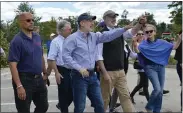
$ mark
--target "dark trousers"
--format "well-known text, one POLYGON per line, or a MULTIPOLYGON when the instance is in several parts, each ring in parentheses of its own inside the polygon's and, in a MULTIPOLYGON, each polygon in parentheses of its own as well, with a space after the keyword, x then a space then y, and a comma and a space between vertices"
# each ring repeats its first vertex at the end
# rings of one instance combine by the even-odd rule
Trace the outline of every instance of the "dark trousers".
POLYGON ((77 71, 76 70, 72 70, 71 74, 72 78, 73 94, 73 99, 75 108, 74 109, 74 113, 83 113, 85 108, 86 100, 86 96, 88 96, 94 108, 95 113, 104 113, 104 106, 102 98, 100 84, 96 74, 95 73, 90 71, 89 77, 87 77, 83 78, 81 74, 77 71))
POLYGON ((70 85, 72 85, 71 82, 71 78, 70 74, 71 70, 64 67, 58 66, 57 67, 57 68, 59 72, 63 77, 63 79, 61 79, 61 84, 57 84, 58 86, 58 93, 59 103, 58 105, 60 106, 61 110, 62 113, 67 113, 69 112, 68 108, 72 102, 73 100, 72 86, 70 85))
POLYGON ((148 78, 146 74, 144 73, 146 72, 138 72, 140 76, 140 82, 133 90, 130 95, 132 98, 134 96, 137 91, 139 91, 142 87, 143 89, 144 93, 147 100, 148 102, 149 98, 148 85, 148 78))
MULTIPOLYGON (((177 72, 182 86, 182 67, 179 65, 182 63, 178 62, 176 66, 177 72)), ((181 89, 181 111, 182 109, 182 87, 181 89)))
POLYGON ((39 77, 35 78, 35 75, 28 73, 19 73, 20 80, 26 92, 26 98, 25 100, 21 100, 18 98, 17 91, 16 87, 17 87, 13 81, 12 82, 14 91, 15 101, 16 106, 18 113, 30 113, 30 105, 32 101, 33 101, 36 107, 34 111, 34 113, 46 113, 46 112, 48 108, 48 101, 47 92, 47 88, 43 79, 41 75, 41 73, 39 77))

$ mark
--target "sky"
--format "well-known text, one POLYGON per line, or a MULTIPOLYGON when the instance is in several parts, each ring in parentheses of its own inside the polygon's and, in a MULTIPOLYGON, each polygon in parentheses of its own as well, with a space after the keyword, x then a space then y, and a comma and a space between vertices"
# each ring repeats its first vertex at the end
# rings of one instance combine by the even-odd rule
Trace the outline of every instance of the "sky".
MULTIPOLYGON (((153 13, 155 18, 156 22, 160 23, 161 22, 170 23, 170 12, 174 9, 168 9, 167 5, 171 3, 170 1, 168 2, 146 2, 142 1, 144 2, 29 2, 29 3, 35 10, 36 15, 42 17, 41 22, 48 21, 50 20, 52 16, 56 18, 61 17, 73 16, 77 16, 85 12, 89 12, 93 15, 97 15, 97 20, 101 20, 104 12, 110 9, 121 15, 124 9, 125 11, 125 9, 129 12, 127 18, 128 19, 133 20, 135 17, 135 19, 146 12, 153 13)), ((15 12, 13 11, 17 8, 20 3, 21 2, 1 2, 1 20, 6 20, 4 21, 12 20, 15 16, 15 12)), ((120 16, 117 18, 120 19, 120 16)))

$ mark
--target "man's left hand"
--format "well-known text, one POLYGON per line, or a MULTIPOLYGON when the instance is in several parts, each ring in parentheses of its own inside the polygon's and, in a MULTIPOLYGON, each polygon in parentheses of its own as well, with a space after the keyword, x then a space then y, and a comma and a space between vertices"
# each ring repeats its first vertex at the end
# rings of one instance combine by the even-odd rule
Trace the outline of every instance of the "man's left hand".
POLYGON ((46 83, 49 87, 50 83, 50 82, 48 78, 48 76, 45 72, 45 74, 43 74, 43 77, 42 75, 44 82, 45 80, 45 85, 46 83))

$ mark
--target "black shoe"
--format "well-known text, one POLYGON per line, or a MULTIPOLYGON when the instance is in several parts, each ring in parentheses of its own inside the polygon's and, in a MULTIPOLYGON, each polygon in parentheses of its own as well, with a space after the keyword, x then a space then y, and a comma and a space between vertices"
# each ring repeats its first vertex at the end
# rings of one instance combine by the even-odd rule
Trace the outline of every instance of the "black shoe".
POLYGON ((119 107, 121 104, 120 103, 116 103, 115 108, 119 107))
POLYGON ((169 90, 163 90, 163 94, 165 94, 169 93, 169 90))
POLYGON ((117 111, 114 110, 116 109, 110 109, 109 113, 121 113, 117 111))
POLYGON ((57 109, 61 110, 60 109, 59 103, 56 105, 57 109))
POLYGON ((131 100, 133 104, 136 104, 133 97, 131 97, 131 100))
POLYGON ((139 95, 144 96, 145 96, 145 93, 143 92, 139 92, 139 95))

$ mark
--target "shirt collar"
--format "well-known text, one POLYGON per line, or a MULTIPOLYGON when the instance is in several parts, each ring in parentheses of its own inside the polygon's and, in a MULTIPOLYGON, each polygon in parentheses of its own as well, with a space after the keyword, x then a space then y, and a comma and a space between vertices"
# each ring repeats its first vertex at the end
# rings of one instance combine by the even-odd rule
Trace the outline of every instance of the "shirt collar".
POLYGON ((63 40, 65 40, 65 38, 61 35, 60 34, 57 36, 63 40))
POLYGON ((115 28, 108 27, 108 26, 106 27, 110 30, 114 29, 115 28))
POLYGON ((154 41, 152 41, 148 39, 147 38, 147 42, 152 43, 152 42, 156 42, 157 40, 157 39, 156 37, 154 41))
POLYGON ((80 36, 85 37, 91 35, 90 32, 88 33, 87 34, 79 30, 76 32, 78 32, 80 36))
POLYGON ((37 33, 33 32, 32 33, 32 39, 29 37, 21 30, 20 32, 20 36, 21 34, 23 38, 27 39, 32 40, 34 36, 39 35, 37 33))

